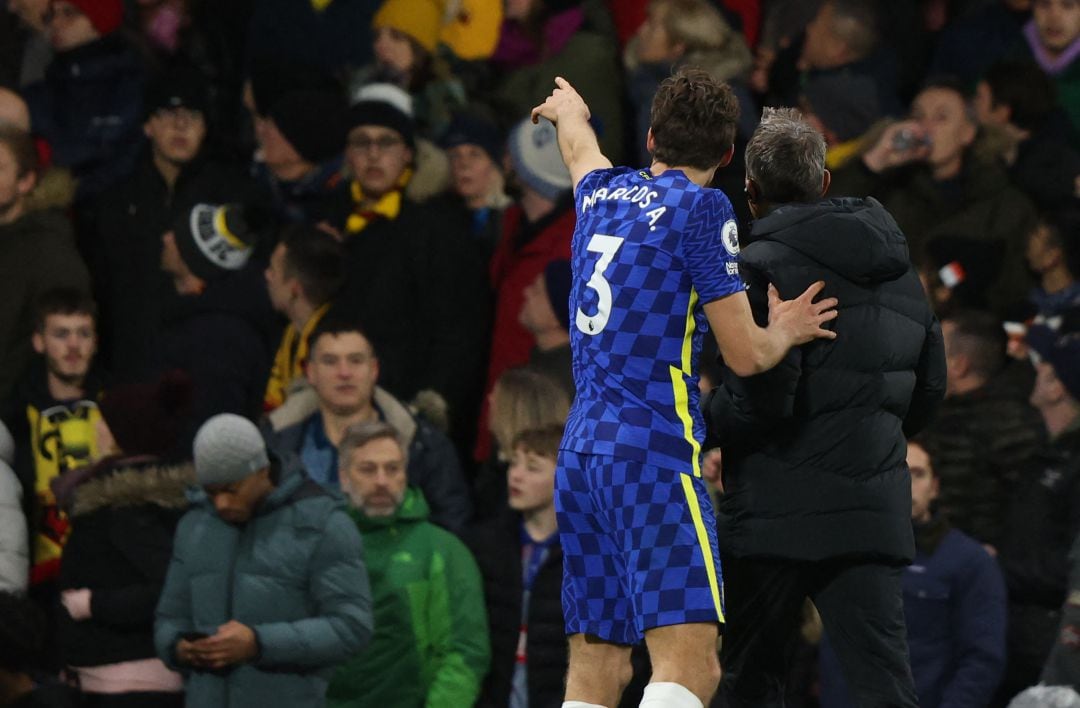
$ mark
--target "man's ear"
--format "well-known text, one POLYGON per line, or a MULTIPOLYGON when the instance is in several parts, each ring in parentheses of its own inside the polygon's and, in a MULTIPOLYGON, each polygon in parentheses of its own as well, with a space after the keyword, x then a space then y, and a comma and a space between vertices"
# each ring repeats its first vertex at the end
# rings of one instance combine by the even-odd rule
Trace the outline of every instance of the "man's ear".
POLYGON ((823 172, 821 195, 822 199, 825 197, 831 185, 831 172, 826 168, 823 172))
POLYGON ((37 177, 35 172, 31 171, 27 171, 23 176, 19 177, 16 183, 16 187, 18 194, 22 197, 28 196, 34 189, 37 183, 37 177))
POLYGON ((727 150, 724 154, 719 163, 717 168, 723 168, 730 164, 734 155, 735 147, 733 143, 727 150))
POLYGON ((39 354, 43 354, 45 349, 43 336, 41 332, 35 331, 32 335, 32 345, 35 351, 39 354))
POLYGON ((760 195, 758 187, 754 181, 747 177, 744 182, 744 193, 749 204, 757 204, 760 197, 760 195))
POLYGON ((653 155, 655 151, 655 140, 651 126, 647 132, 646 148, 649 154, 653 155))

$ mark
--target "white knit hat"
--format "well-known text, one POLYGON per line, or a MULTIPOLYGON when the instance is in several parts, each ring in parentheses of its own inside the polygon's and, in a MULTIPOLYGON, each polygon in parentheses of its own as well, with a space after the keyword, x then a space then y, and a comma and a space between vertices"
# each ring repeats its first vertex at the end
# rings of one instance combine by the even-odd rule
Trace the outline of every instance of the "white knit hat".
POLYGON ((555 126, 544 118, 534 125, 530 118, 526 118, 515 126, 509 137, 508 145, 514 171, 524 183, 547 199, 554 200, 563 192, 570 189, 572 185, 571 176, 563 160, 558 144, 555 126))
POLYGON ((229 484, 243 479, 269 466, 269 461, 265 441, 255 425, 247 419, 235 414, 219 414, 207 420, 200 428, 195 436, 193 456, 197 479, 201 485, 229 484))

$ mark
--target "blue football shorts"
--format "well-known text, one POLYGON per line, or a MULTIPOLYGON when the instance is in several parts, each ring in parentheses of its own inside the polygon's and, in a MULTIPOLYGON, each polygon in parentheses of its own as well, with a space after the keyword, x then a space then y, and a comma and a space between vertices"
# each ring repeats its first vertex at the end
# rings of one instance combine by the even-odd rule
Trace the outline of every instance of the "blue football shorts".
POLYGON ((722 582, 713 509, 704 479, 631 460, 564 451, 559 453, 555 487, 555 505, 564 560, 563 607, 567 634, 586 633, 617 644, 638 644, 648 629, 669 625, 705 622, 723 623, 722 582))

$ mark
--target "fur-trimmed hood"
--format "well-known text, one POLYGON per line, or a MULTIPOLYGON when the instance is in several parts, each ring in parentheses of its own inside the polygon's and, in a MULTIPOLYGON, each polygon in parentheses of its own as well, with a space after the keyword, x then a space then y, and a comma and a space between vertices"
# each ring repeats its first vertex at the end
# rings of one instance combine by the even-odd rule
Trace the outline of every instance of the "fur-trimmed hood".
POLYGON ((103 508, 118 508, 150 504, 169 509, 185 509, 189 504, 184 491, 196 481, 193 465, 189 463, 174 465, 127 465, 122 462, 116 468, 94 477, 77 488, 71 513, 73 517, 88 514, 103 508))

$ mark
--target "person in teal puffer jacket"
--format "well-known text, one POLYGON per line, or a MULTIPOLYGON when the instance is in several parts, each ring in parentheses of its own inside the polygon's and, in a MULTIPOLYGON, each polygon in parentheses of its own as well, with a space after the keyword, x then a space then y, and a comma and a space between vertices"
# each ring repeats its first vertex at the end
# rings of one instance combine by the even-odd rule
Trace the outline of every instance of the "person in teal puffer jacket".
POLYGON ((469 550, 455 536, 428 521, 429 509, 420 490, 406 486, 406 450, 395 429, 382 421, 355 424, 348 429, 341 443, 340 481, 365 544, 365 562, 371 577, 376 630, 369 649, 338 669, 328 691, 328 704, 335 708, 378 706, 382 708, 457 708, 473 706, 489 666, 490 649, 481 575, 469 550))
POLYGON ((289 708, 322 706, 332 669, 365 647, 372 633, 371 593, 362 557, 362 542, 340 499, 304 477, 297 461, 271 459, 255 424, 233 414, 222 414, 209 419, 196 434, 193 453, 200 489, 191 495, 194 506, 180 521, 166 582, 156 610, 155 645, 161 660, 186 676, 187 705, 202 708, 289 708))

